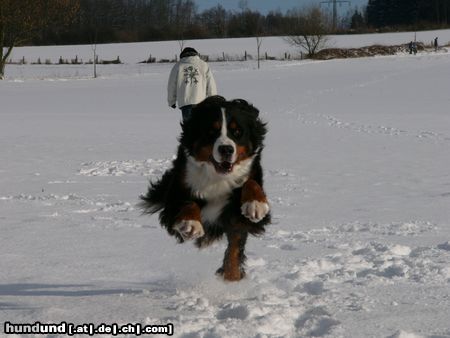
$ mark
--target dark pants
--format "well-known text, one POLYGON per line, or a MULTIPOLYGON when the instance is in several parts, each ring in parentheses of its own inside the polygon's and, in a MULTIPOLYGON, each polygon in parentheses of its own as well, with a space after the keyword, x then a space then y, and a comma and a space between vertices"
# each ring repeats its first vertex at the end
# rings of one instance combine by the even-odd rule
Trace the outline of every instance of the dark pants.
POLYGON ((187 106, 180 107, 182 114, 183 122, 186 122, 189 118, 190 120, 192 109, 194 105, 185 105, 187 106))

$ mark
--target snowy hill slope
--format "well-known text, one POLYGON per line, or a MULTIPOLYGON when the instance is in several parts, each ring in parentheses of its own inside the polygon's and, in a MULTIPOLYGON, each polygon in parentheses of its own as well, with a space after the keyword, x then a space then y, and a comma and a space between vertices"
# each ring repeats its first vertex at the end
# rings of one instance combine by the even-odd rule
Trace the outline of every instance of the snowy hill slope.
MULTIPOLYGON (((111 60, 120 56, 121 61, 125 63, 135 63, 147 60, 150 55, 158 59, 172 59, 180 53, 180 46, 178 41, 164 41, 162 42, 153 42, 118 44, 102 44, 97 46, 97 53, 100 59, 111 60)), ((18 61, 24 57, 29 62, 35 62, 40 58, 43 64, 47 58, 55 64, 61 58, 70 60, 76 56, 86 62, 93 59, 92 45, 77 45, 75 46, 22 47, 14 49, 11 59, 18 61)), ((231 57, 243 57, 245 51, 256 58, 256 38, 235 38, 233 39, 220 39, 188 40, 184 41, 184 46, 192 46, 204 55, 209 55, 212 59, 221 58, 224 53, 231 57)), ((330 47, 341 48, 355 48, 377 44, 386 45, 392 45, 405 44, 414 39, 415 32, 403 32, 401 33, 364 34, 330 36, 328 43, 330 47)), ((261 55, 267 54, 279 58, 283 58, 285 53, 295 55, 300 52, 288 44, 280 37, 264 37, 261 48, 261 55)), ((416 36, 417 40, 430 45, 434 38, 438 36, 440 45, 450 44, 450 30, 436 30, 434 31, 419 31, 416 36)))
MULTIPOLYGON (((450 177, 449 173, 450 121, 450 55, 432 54, 318 62, 264 63, 260 72, 242 63, 212 64, 220 93, 228 98, 245 98, 255 104, 270 127, 263 159, 266 187, 275 218, 266 235, 248 240, 248 277, 240 283, 225 283, 213 275, 225 250, 222 244, 200 251, 190 244, 178 245, 160 228, 156 217, 142 216, 135 206, 149 179, 158 177, 168 166, 176 148, 180 113, 165 106, 165 87, 170 65, 150 65, 141 74, 138 67, 124 65, 123 71, 94 80, 39 81, 41 68, 21 66, 10 70, 22 75, 0 83, 0 322, 25 323, 44 322, 174 324, 175 337, 450 337, 450 177)), ((63 65, 56 77, 68 70, 63 65)))

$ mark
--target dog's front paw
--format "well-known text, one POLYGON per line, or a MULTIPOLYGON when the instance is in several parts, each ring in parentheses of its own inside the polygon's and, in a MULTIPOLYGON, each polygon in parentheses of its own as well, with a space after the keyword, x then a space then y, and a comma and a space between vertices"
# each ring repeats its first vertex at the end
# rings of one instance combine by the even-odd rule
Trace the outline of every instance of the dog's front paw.
POLYGON ((260 202, 255 200, 253 201, 245 202, 241 207, 241 211, 243 215, 251 221, 255 223, 260 222, 268 213, 270 209, 268 203, 264 202, 260 202))
POLYGON ((205 235, 204 230, 202 225, 200 222, 193 220, 183 220, 173 226, 174 230, 178 231, 184 240, 191 240, 199 238, 205 235))

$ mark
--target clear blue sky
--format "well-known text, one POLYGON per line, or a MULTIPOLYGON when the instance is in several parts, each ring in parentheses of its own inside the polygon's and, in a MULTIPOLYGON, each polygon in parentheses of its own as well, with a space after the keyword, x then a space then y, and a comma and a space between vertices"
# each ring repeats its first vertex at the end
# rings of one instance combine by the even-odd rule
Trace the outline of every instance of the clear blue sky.
MULTIPOLYGON (((282 12, 297 7, 301 7, 312 4, 320 4, 322 0, 247 0, 249 8, 253 10, 258 10, 264 14, 272 10, 280 9, 282 12)), ((239 10, 239 0, 193 0, 197 3, 199 11, 212 7, 220 3, 225 9, 235 10, 239 10)), ((339 11, 344 13, 348 11, 348 9, 352 9, 356 7, 360 8, 368 4, 368 0, 351 0, 351 5, 346 4, 338 5, 339 11)), ((331 10, 332 6, 323 4, 322 6, 331 10)))

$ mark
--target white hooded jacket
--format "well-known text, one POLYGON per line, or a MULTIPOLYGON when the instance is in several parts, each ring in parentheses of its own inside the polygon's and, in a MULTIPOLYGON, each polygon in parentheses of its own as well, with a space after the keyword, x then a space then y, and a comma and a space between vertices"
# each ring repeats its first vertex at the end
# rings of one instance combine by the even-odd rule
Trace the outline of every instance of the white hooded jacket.
POLYGON ((183 58, 173 67, 169 77, 168 86, 168 105, 172 106, 178 102, 178 107, 182 107, 188 105, 198 104, 207 97, 217 95, 216 83, 207 63, 201 60, 199 56, 189 56, 183 58))

